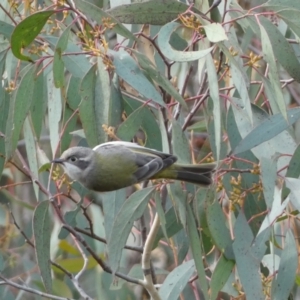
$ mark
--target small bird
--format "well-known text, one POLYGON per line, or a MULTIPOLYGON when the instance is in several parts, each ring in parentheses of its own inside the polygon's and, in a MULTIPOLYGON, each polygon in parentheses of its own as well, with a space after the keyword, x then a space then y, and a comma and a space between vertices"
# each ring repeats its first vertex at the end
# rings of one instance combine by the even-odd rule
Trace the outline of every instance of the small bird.
POLYGON ((92 149, 84 147, 72 147, 63 152, 60 158, 55 159, 51 162, 60 164, 71 179, 77 181, 90 190, 101 192, 117 190, 150 179, 170 179, 179 180, 202 185, 208 185, 212 183, 212 172, 215 167, 215 163, 210 163, 198 165, 186 164, 174 164, 177 160, 176 156, 151 149, 129 142, 114 141, 101 144, 92 149))

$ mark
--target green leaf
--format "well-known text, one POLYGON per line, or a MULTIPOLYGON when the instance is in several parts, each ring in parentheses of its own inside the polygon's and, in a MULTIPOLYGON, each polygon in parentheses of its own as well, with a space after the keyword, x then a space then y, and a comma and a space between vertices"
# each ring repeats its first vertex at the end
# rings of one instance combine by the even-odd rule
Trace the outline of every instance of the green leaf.
MULTIPOLYGON (((176 213, 174 207, 171 207, 167 212, 165 215, 166 225, 166 233, 168 238, 172 237, 173 236, 181 230, 182 230, 183 227, 180 221, 179 221, 176 213)), ((158 231, 158 232, 157 236, 156 236, 153 249, 156 248, 159 241, 159 240, 163 238, 164 236, 162 228, 158 231)))
POLYGON ((214 140, 216 152, 216 159, 218 162, 220 158, 221 138, 221 106, 219 96, 219 90, 218 79, 216 71, 215 65, 211 56, 212 55, 207 55, 206 58, 206 63, 208 79, 210 94, 211 97, 213 101, 213 115, 214 123, 213 121, 214 127, 214 140))
POLYGON ((118 137, 122 140, 129 141, 134 137, 137 132, 141 127, 145 117, 149 111, 149 109, 145 106, 142 105, 131 114, 129 116, 124 122, 122 122, 118 128, 117 133, 118 137))
POLYGON ((274 198, 274 192, 277 176, 277 158, 270 158, 262 157, 260 161, 261 177, 263 189, 264 197, 264 199, 267 205, 267 208, 270 209, 272 205, 274 198))
POLYGON ((126 113, 129 117, 120 125, 118 129, 117 134, 121 139, 126 140, 130 140, 129 138, 133 137, 133 131, 136 135, 138 128, 142 130, 145 136, 145 147, 156 149, 160 151, 162 150, 162 143, 161 130, 157 122, 156 117, 156 111, 152 109, 148 106, 144 106, 143 104, 139 102, 134 99, 124 95, 123 98, 124 102, 124 109, 126 113), (143 117, 140 121, 140 117, 136 115, 138 111, 143 117), (124 122, 128 124, 126 126, 130 131, 126 131, 124 122), (131 125, 127 123, 128 121, 131 125))
POLYGON ((104 129, 99 128, 99 120, 96 114, 96 99, 95 94, 97 78, 96 72, 97 68, 97 65, 93 65, 87 73, 82 80, 80 88, 80 94, 82 100, 79 107, 79 111, 80 119, 82 123, 85 135, 88 143, 90 147, 94 147, 101 143, 100 135, 100 131, 104 129))
POLYGON ((43 201, 38 204, 34 212, 33 223, 33 232, 35 240, 35 249, 37 260, 41 275, 45 288, 48 293, 52 293, 52 283, 50 265, 50 239, 51 235, 50 222, 49 211, 48 213, 50 201, 46 200, 48 201, 43 201))
POLYGON ((160 222, 161 229, 166 240, 168 240, 167 232, 166 227, 166 218, 163 206, 162 205, 162 199, 159 192, 156 191, 154 197, 155 199, 156 209, 160 222))
POLYGON ((300 118, 300 108, 295 108, 287 111, 288 120, 285 119, 281 113, 276 114, 272 116, 268 116, 245 137, 238 145, 234 150, 233 153, 236 154, 249 150, 271 139, 290 127, 293 124, 300 118))
POLYGON ((26 69, 18 87, 14 92, 12 98, 10 102, 10 107, 9 114, 7 119, 6 132, 5 145, 6 143, 6 153, 7 159, 11 157, 12 153, 16 150, 17 145, 24 121, 30 109, 35 87, 36 81, 36 65, 27 65, 26 69))
MULTIPOLYGON (((273 224, 279 216, 281 216, 289 202, 290 199, 285 199, 282 203, 281 198, 281 192, 276 186, 274 193, 274 200, 273 200, 271 209, 265 217, 260 227, 259 232, 260 233, 266 229, 272 226, 273 224)), ((288 183, 288 180, 286 180, 286 183, 288 183)))
POLYGON ((53 73, 54 83, 56 88, 60 88, 64 86, 64 64, 62 59, 62 55, 65 50, 66 50, 68 43, 70 33, 73 26, 72 22, 63 32, 59 38, 55 48, 54 54, 53 65, 53 73))
POLYGON ((34 176, 32 185, 33 185, 34 192, 37 200, 39 200, 39 187, 35 181, 39 179, 39 169, 36 148, 35 138, 32 131, 31 125, 28 118, 26 118, 24 124, 24 130, 23 128, 24 134, 25 144, 28 162, 29 162, 29 166, 31 171, 34 176))
POLYGON ((101 196, 103 201, 102 202, 103 208, 104 222, 106 241, 110 240, 112 228, 113 228, 113 224, 117 217, 120 212, 121 207, 122 207, 126 200, 126 189, 118 189, 120 190, 109 192, 103 193, 101 196))
MULTIPOLYGON (((33 128, 37 139, 41 138, 40 137, 43 126, 44 118, 46 112, 47 106, 47 94, 46 78, 44 73, 43 72, 37 76, 35 80, 34 91, 33 90, 32 103, 30 109, 30 114, 33 128)), ((39 68, 38 73, 40 70, 39 68)))
POLYGON ((288 299, 295 282, 297 268, 298 266, 297 262, 298 260, 298 252, 294 237, 291 229, 288 229, 286 235, 284 248, 281 254, 280 262, 278 271, 277 275, 273 281, 271 291, 271 299, 278 300, 284 299, 288 299))
POLYGON ((13 32, 11 36, 11 48, 12 52, 18 59, 32 62, 31 58, 22 54, 22 50, 32 43, 44 26, 49 18, 53 14, 57 11, 44 11, 38 12, 33 14, 26 18, 17 25, 13 32))
POLYGON ((197 226, 195 221, 195 217, 193 213, 191 205, 187 205, 187 230, 190 242, 190 245, 195 263, 198 275, 198 279, 200 284, 202 293, 203 293, 204 299, 208 299, 208 286, 206 277, 205 270, 202 258, 203 253, 202 252, 201 237, 200 232, 201 231, 197 230, 197 226))
POLYGON ((115 71, 119 77, 120 77, 137 91, 148 100, 151 100, 163 106, 165 106, 161 95, 156 89, 143 74, 134 59, 125 51, 120 51, 118 52, 112 51, 111 54, 113 57, 113 63, 115 67, 115 71), (127 75, 130 74, 130 76, 127 75))
POLYGON ((218 201, 215 201, 211 204, 207 204, 206 211, 206 218, 209 230, 212 237, 216 245, 221 252, 224 253, 227 259, 234 259, 234 256, 232 252, 232 242, 229 230, 226 225, 226 220, 223 212, 218 201))
POLYGON ((143 54, 142 54, 137 51, 132 50, 137 58, 140 65, 142 69, 144 69, 149 76, 153 80, 168 93, 185 108, 187 109, 187 105, 185 101, 182 96, 181 96, 177 90, 165 76, 161 74, 148 58, 148 57, 143 54))
POLYGON ((264 300, 265 298, 263 294, 262 284, 260 274, 260 263, 252 253, 251 247, 253 240, 253 235, 245 217, 243 213, 240 212, 234 226, 234 231, 235 239, 233 243, 233 250, 235 255, 236 261, 236 265, 239 276, 244 289, 246 298, 251 299, 264 300))
POLYGON ((203 26, 204 29, 207 37, 210 42, 215 43, 226 40, 228 39, 226 33, 224 29, 220 23, 213 23, 203 26))
POLYGON ((144 24, 159 25, 163 25, 177 18, 179 14, 184 13, 189 7, 189 6, 181 2, 174 0, 154 0, 150 1, 145 1, 138 3, 126 4, 117 6, 106 11, 122 23, 129 24, 144 24))
POLYGON ((13 31, 15 27, 10 24, 7 23, 1 20, 0 21, 0 34, 4 35, 7 39, 10 39, 13 31))
POLYGON ((171 300, 178 299, 178 298, 188 282, 188 281, 194 272, 195 270, 195 265, 194 260, 191 260, 185 263, 184 263, 172 270, 164 281, 159 291, 159 296, 160 294, 161 299, 167 300, 171 300))
POLYGON ((61 90, 56 88, 55 89, 54 83, 53 74, 51 71, 47 76, 47 80, 48 102, 48 115, 49 123, 50 139, 51 149, 53 154, 55 154, 58 146, 60 142, 60 124, 62 113, 62 99, 61 90))
MULTIPOLYGON (((10 103, 11 103, 9 95, 5 90, 3 86, 4 85, 0 85, 0 132, 5 134, 6 130, 7 120, 7 116, 9 115, 10 103)), ((5 152, 6 154, 5 145, 5 141, 4 136, 3 137, 0 133, 0 179, 2 174, 5 162, 5 152)), ((5 66, 6 52, 6 51, 0 53, 0 74, 3 74, 5 66)))
POLYGON ((184 228, 186 227, 187 218, 186 213, 187 207, 186 207, 188 202, 187 199, 188 194, 186 190, 183 190, 180 182, 177 181, 167 186, 168 190, 169 197, 170 197, 174 206, 174 207, 178 213, 179 218, 184 228))
POLYGON ((145 210, 148 203, 150 197, 155 188, 153 187, 149 187, 144 189, 143 189, 136 192, 129 197, 123 205, 116 217, 111 230, 110 238, 107 245, 110 265, 112 270, 113 274, 118 270, 122 252, 122 250, 126 243, 129 234, 132 228, 134 221, 141 217, 145 210))
POLYGON ((274 53, 274 55, 278 61, 282 66, 296 81, 300 82, 300 73, 299 75, 300 64, 298 59, 291 45, 274 24, 266 18, 261 15, 259 19, 261 25, 264 27, 269 37, 274 53))
POLYGON ((217 299, 219 292, 223 287, 227 281, 232 271, 235 264, 233 260, 228 260, 222 255, 218 261, 211 278, 210 286, 211 292, 210 299, 217 299))
POLYGON ((198 51, 189 51, 185 52, 176 50, 171 46, 169 42, 170 42, 171 36, 178 28, 183 26, 179 24, 174 22, 172 22, 163 26, 160 31, 158 35, 158 40, 157 38, 158 45, 162 52, 164 56, 166 56, 168 59, 180 62, 185 62, 197 60, 204 57, 211 52, 214 47, 210 47, 210 48, 198 51))
MULTIPOLYGON (((81 78, 82 79, 89 70, 91 66, 91 64, 87 57, 83 55, 73 55, 74 53, 78 53, 82 52, 82 49, 78 46, 74 44, 69 41, 69 42, 65 51, 65 55, 62 56, 62 60, 65 66, 66 70, 67 70, 75 77, 81 78), (70 53, 70 55, 67 54, 70 53)), ((43 36, 44 39, 54 48, 56 47, 58 40, 58 38, 53 36, 43 36)))
MULTIPOLYGON (((83 202, 83 198, 80 198, 82 199, 78 202, 77 206, 74 210, 66 212, 64 216, 64 219, 67 224, 73 227, 75 227, 77 224, 76 218, 78 214, 81 210, 81 205, 83 202)), ((67 238, 69 234, 69 231, 64 228, 61 228, 61 230, 58 236, 58 239, 63 240, 67 238)))
POLYGON ((191 156, 190 151, 189 142, 178 121, 177 121, 173 119, 172 122, 172 133, 173 149, 174 153, 178 158, 178 162, 183 163, 187 163, 187 164, 191 162, 191 156))
MULTIPOLYGON (((278 73, 277 62, 277 58, 274 52, 272 42, 269 35, 270 33, 267 28, 266 28, 259 23, 260 30, 261 34, 262 46, 262 50, 264 54, 264 58, 265 60, 269 65, 269 70, 268 74, 269 74, 270 81, 274 95, 276 95, 274 99, 276 102, 279 111, 281 112, 285 119, 287 119, 287 115, 286 106, 281 87, 280 79, 278 73)), ((274 25, 270 25, 268 20, 267 25, 272 26, 274 25)), ((276 47, 281 47, 282 45, 281 44, 276 47)), ((273 102, 272 100, 271 103, 273 102)))

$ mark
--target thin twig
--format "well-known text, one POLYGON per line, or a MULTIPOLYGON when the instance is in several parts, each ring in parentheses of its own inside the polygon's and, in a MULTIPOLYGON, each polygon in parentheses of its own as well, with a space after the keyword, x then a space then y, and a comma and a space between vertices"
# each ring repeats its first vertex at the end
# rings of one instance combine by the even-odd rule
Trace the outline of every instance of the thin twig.
POLYGON ((27 286, 21 285, 14 282, 5 278, 0 274, 0 278, 4 281, 1 282, 0 280, 0 285, 9 285, 15 287, 16 289, 26 291, 33 294, 39 295, 39 296, 51 299, 58 300, 71 300, 72 298, 61 297, 50 294, 36 290, 27 286))

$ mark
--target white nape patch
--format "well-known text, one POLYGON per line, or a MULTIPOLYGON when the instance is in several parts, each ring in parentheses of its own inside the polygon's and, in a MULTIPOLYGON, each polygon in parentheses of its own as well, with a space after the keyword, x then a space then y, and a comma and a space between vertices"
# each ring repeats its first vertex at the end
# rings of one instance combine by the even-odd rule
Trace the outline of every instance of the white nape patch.
POLYGON ((77 180, 77 181, 81 178, 83 174, 81 173, 83 172, 79 167, 67 162, 64 162, 64 164, 62 166, 65 172, 72 180, 77 180))
POLYGON ((96 146, 92 149, 95 151, 100 148, 103 147, 111 145, 114 146, 122 146, 134 148, 144 148, 144 147, 139 145, 135 143, 119 141, 114 141, 110 142, 107 142, 96 146))

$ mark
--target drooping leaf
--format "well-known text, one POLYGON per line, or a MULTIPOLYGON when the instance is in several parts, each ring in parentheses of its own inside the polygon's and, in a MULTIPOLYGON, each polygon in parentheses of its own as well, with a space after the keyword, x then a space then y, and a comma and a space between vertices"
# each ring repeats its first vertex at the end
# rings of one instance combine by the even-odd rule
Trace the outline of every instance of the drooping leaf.
POLYGON ((34 212, 33 223, 33 232, 35 240, 35 249, 37 260, 41 275, 45 288, 48 293, 51 293, 52 289, 52 283, 50 265, 50 241, 51 233, 49 211, 48 213, 50 201, 46 200, 39 203, 36 208, 34 212))
POLYGON ((217 299, 218 294, 221 289, 222 289, 229 277, 233 269, 235 263, 231 260, 228 260, 222 255, 218 261, 211 278, 210 286, 211 292, 210 299, 217 299))
POLYGON ((233 250, 235 255, 236 261, 236 265, 240 279, 241 283, 243 286, 247 299, 251 299, 264 300, 263 290, 262 285, 260 274, 260 262, 256 258, 251 252, 251 246, 253 239, 253 235, 245 217, 243 213, 240 212, 235 224, 234 229, 235 239, 233 243, 233 250))
POLYGON ((107 246, 108 250, 110 264, 113 274, 118 270, 122 252, 122 250, 127 240, 129 234, 132 228, 134 221, 141 217, 145 209, 153 191, 155 187, 149 187, 138 191, 131 195, 124 203, 116 217, 113 224, 107 246))
POLYGON ((28 65, 26 69, 17 89, 15 90, 10 103, 9 115, 7 119, 5 145, 6 143, 6 153, 7 159, 10 158, 17 146, 17 144, 23 124, 31 106, 36 80, 36 65, 28 65))
MULTIPOLYGON (((150 1, 146 1, 120 5, 110 9, 106 11, 108 13, 117 19, 122 23, 129 24, 145 24, 145 23, 153 25, 163 25, 177 18, 179 14, 183 13, 189 8, 187 4, 173 0, 152 0, 150 1)), ((199 11, 196 12, 201 14, 199 11)))
POLYGON ((274 279, 272 285, 271 294, 271 298, 275 300, 288 299, 295 282, 296 273, 298 264, 296 263, 298 260, 298 252, 294 237, 292 231, 289 229, 286 234, 285 245, 281 255, 279 267, 277 275, 274 279))
POLYGON ((199 283, 201 283, 201 290, 204 296, 204 299, 209 299, 208 294, 208 286, 206 277, 205 270, 202 258, 203 252, 202 254, 201 237, 200 232, 201 231, 197 230, 197 226, 195 220, 195 216, 193 213, 191 205, 187 205, 187 226, 188 234, 190 242, 190 245, 195 263, 196 269, 197 270, 199 283))
POLYGON ((73 24, 71 23, 63 32, 59 38, 55 48, 53 63, 53 73, 54 83, 56 88, 60 88, 64 86, 64 64, 62 59, 62 55, 65 50, 66 50, 69 38, 70 32, 72 28, 73 24))
POLYGON ((22 50, 32 43, 44 26, 51 15, 55 13, 55 11, 44 11, 38 12, 33 14, 26 18, 17 25, 13 32, 11 36, 11 45, 12 53, 19 59, 32 62, 31 58, 22 54, 22 50))
POLYGON ((123 51, 117 52, 110 52, 113 57, 113 65, 114 63, 116 73, 120 77, 137 91, 147 100, 151 100, 165 107, 165 105, 161 96, 155 88, 143 74, 135 61, 127 52, 123 51), (130 76, 127 75, 130 74, 130 76))
POLYGON ((221 136, 221 106, 219 96, 219 91, 218 80, 216 72, 216 69, 212 58, 210 54, 205 57, 206 59, 206 63, 208 78, 209 87, 210 91, 210 95, 213 101, 213 105, 214 133, 214 140, 216 152, 216 159, 218 162, 220 158, 221 136))
POLYGON ((270 116, 264 120, 247 135, 239 144, 234 150, 233 153, 236 154, 249 150, 263 143, 264 142, 269 140, 285 130, 297 121, 300 117, 300 108, 294 108, 287 111, 288 120, 287 121, 281 113, 270 116))
POLYGON ((169 44, 171 36, 181 25, 179 24, 174 22, 170 22, 162 27, 158 35, 158 40, 157 38, 158 45, 160 48, 162 52, 168 59, 173 60, 179 62, 185 62, 197 60, 204 57, 212 51, 213 47, 208 48, 203 50, 195 51, 189 51, 185 52, 176 50, 169 44))
POLYGON ((195 265, 194 260, 191 260, 185 263, 184 263, 177 267, 171 272, 168 275, 164 282, 159 291, 159 294, 162 299, 169 300, 177 299, 189 280, 195 269, 195 265))

